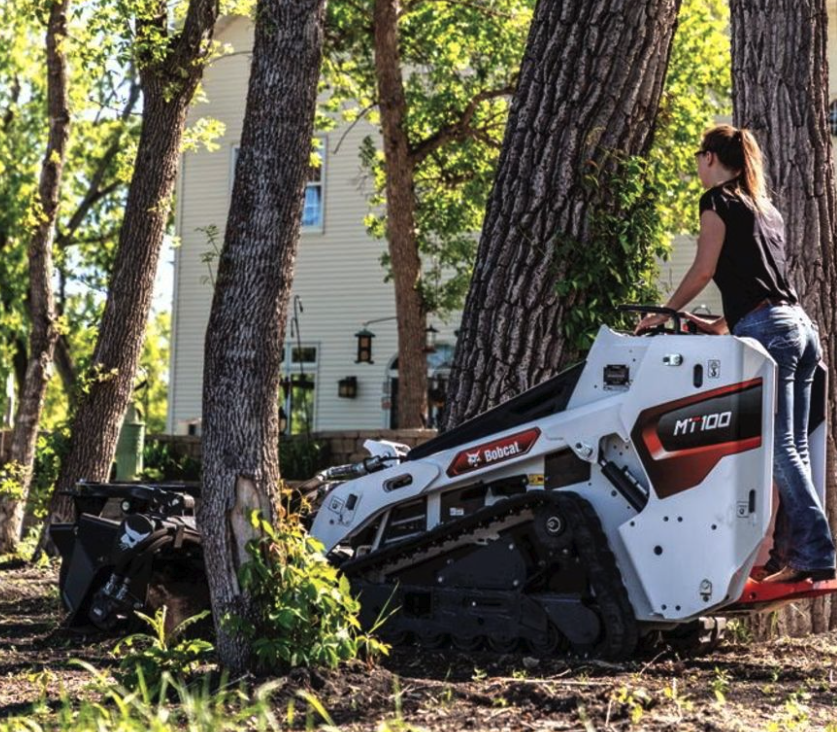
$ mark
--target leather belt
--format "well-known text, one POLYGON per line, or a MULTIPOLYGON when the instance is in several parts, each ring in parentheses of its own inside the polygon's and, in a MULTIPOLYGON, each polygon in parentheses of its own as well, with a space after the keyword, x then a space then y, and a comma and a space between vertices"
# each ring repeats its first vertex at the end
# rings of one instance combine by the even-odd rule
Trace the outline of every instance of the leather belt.
POLYGON ((761 301, 747 313, 748 315, 756 312, 771 306, 789 306, 794 304, 784 298, 772 297, 766 297, 761 301))

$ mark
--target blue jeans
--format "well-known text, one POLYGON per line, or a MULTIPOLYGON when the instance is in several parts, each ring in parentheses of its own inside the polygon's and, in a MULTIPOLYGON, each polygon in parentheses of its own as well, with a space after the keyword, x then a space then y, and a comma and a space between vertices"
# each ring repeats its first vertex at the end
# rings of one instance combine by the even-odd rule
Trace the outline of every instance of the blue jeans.
POLYGON ((777 411, 775 420, 773 469, 780 499, 775 528, 772 558, 782 566, 787 565, 800 570, 830 569, 835 566, 835 549, 828 523, 811 477, 808 443, 808 424, 812 384, 816 367, 823 354, 816 327, 800 306, 769 306, 750 313, 740 320, 734 328, 734 335, 753 338, 762 344, 777 363, 777 411))

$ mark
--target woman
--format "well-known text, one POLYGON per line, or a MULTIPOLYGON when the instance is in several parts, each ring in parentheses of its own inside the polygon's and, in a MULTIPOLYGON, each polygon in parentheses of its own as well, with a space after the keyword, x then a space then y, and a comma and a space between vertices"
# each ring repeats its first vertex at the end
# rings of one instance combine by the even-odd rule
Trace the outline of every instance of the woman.
MULTIPOLYGON (((701 330, 715 334, 729 333, 755 338, 765 347, 778 365, 778 397, 774 444, 774 478, 779 488, 780 502, 771 554, 763 581, 784 582, 832 579, 835 575, 835 550, 828 524, 811 477, 807 435, 812 380, 822 353, 816 328, 800 306, 798 298, 787 277, 783 218, 767 197, 761 153, 752 133, 722 124, 705 133, 700 150, 696 152, 699 179, 706 190, 700 200, 700 228, 697 254, 691 267, 666 306, 681 311, 713 278, 721 292, 725 317, 712 321, 688 314, 701 330)), ((645 316, 636 329, 637 334, 665 322, 666 316, 645 316)))

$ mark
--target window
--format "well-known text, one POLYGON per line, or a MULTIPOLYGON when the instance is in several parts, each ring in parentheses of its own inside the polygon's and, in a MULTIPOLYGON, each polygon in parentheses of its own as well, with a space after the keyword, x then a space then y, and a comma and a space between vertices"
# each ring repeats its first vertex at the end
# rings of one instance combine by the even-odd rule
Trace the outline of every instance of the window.
POLYGON ((837 136, 837 100, 835 100, 830 103, 829 110, 829 115, 828 115, 830 131, 832 136, 837 136))
MULTIPOLYGON (((309 167, 309 176, 305 194, 302 219, 302 230, 318 231, 323 229, 324 223, 324 183, 325 161, 325 138, 316 138, 317 145, 311 154, 312 163, 309 167)), ((232 150, 232 154, 230 174, 230 195, 232 191, 239 150, 239 146, 235 145, 232 150)))
POLYGON ((323 138, 317 138, 318 145, 312 153, 312 163, 309 167, 309 175, 306 189, 302 221, 303 229, 323 229, 324 193, 323 189, 325 158, 325 142, 323 138))
POLYGON ((318 350, 317 345, 304 344, 290 344, 286 346, 280 394, 280 420, 284 419, 283 434, 303 434, 313 431, 316 401, 317 368, 318 350))

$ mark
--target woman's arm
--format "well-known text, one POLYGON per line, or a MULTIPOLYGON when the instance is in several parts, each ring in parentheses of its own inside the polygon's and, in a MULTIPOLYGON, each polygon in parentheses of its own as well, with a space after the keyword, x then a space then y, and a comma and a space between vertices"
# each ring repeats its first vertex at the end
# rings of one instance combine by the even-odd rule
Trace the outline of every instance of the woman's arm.
MULTIPOLYGON (((666 307, 679 311, 695 298, 711 280, 715 272, 725 236, 725 224, 718 214, 708 209, 701 215, 696 257, 694 261, 673 295, 669 298, 666 307)), ((666 322, 666 315, 649 315, 641 320, 634 332, 638 333, 666 322)))
POLYGON ((725 236, 725 224, 715 211, 707 210, 701 215, 696 257, 692 265, 676 290, 665 306, 677 310, 682 309, 698 295, 714 276, 725 236))

